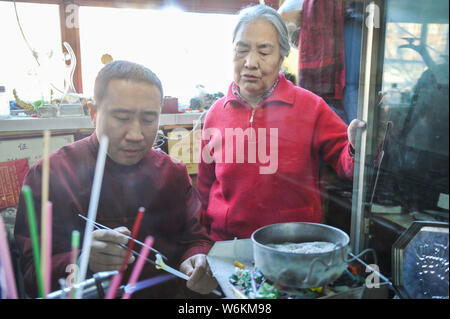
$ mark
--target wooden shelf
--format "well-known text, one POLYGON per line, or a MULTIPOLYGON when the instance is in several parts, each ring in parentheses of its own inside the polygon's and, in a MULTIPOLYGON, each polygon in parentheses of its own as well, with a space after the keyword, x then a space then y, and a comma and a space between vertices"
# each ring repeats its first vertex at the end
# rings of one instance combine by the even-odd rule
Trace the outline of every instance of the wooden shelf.
MULTIPOLYGON (((40 131, 48 129, 51 130, 81 130, 85 129, 90 130, 94 129, 89 116, 81 116, 79 117, 68 117, 46 118, 16 117, 11 117, 0 121, 0 134, 8 132, 35 131, 40 131)), ((193 125, 200 117, 203 113, 181 113, 177 114, 160 114, 160 126, 193 125)))

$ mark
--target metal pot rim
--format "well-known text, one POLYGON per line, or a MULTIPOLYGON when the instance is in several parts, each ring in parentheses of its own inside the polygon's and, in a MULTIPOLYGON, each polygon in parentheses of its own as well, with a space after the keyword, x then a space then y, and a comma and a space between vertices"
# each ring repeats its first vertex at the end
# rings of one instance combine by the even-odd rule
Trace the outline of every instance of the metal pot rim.
POLYGON ((313 225, 318 227, 330 229, 339 233, 345 238, 344 243, 333 250, 334 251, 347 247, 350 241, 349 236, 343 231, 339 229, 332 226, 327 225, 318 223, 304 222, 287 222, 283 223, 277 223, 264 226, 254 231, 251 236, 251 239, 254 245, 283 255, 295 255, 320 256, 329 254, 333 251, 329 251, 317 253, 311 253, 307 254, 301 253, 297 253, 281 251, 275 248, 266 245, 259 242, 255 239, 255 235, 260 232, 268 228, 273 228, 271 227, 279 226, 282 224, 302 224, 313 225))

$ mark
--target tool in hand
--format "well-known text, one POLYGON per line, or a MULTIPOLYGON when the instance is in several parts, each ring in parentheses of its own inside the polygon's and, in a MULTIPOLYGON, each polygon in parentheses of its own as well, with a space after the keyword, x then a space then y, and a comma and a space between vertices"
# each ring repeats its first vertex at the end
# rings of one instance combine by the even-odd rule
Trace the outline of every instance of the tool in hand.
MULTIPOLYGON (((189 276, 171 267, 164 263, 163 258, 167 260, 167 258, 154 248, 149 247, 152 251, 156 253, 156 262, 148 258, 145 258, 146 261, 154 265, 157 269, 161 269, 174 275, 180 278, 185 280, 189 280, 189 276)), ((115 231, 114 230, 94 221, 93 224, 98 229, 105 229, 115 231)), ((219 296, 223 295, 218 291, 214 289, 213 293, 219 296)), ((134 241, 142 246, 145 246, 145 244, 135 239, 134 241)), ((130 252, 136 256, 139 256, 140 254, 134 250, 130 252)), ((78 213, 78 216, 87 221, 89 219, 78 213)), ((126 245, 120 244, 118 245, 125 249, 129 248, 126 245)), ((131 237, 121 234, 130 240, 134 240, 131 237)))
MULTIPOLYGON (((161 255, 157 254, 156 255, 156 268, 158 269, 162 269, 176 276, 185 280, 189 280, 189 276, 165 264, 163 260, 162 259, 161 255)), ((213 293, 219 296, 223 295, 219 292, 220 291, 215 290, 214 289, 213 293)))
MULTIPOLYGON (((123 234, 115 230, 101 224, 97 222, 93 221, 94 226, 98 229, 104 229, 113 231, 119 233, 125 237, 130 240, 132 240, 136 243, 142 246, 144 246, 146 245, 142 242, 129 236, 123 234)), ((165 256, 157 250, 151 247, 150 246, 150 250, 154 252, 155 254, 159 254, 166 260, 168 260, 166 256, 165 256)), ((86 221, 90 220, 89 219, 80 214, 77 215, 86 221)), ((127 249, 127 246, 126 245, 123 247, 127 249)), ((133 251, 131 251, 135 253, 137 252, 133 251)))

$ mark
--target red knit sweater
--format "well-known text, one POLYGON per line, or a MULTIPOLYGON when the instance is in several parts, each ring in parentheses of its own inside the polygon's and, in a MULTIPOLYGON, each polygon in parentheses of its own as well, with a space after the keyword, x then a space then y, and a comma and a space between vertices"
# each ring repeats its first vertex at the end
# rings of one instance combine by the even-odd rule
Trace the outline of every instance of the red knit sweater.
POLYGON ((352 178, 354 162, 350 152, 346 125, 328 106, 321 98, 306 90, 295 86, 280 74, 280 81, 272 94, 258 105, 253 114, 252 108, 234 95, 230 86, 228 94, 213 105, 206 117, 202 137, 202 158, 199 164, 198 179, 198 188, 203 207, 202 222, 208 227, 211 237, 215 240, 226 240, 236 238, 248 238, 256 229, 269 224, 294 221, 309 222, 320 222, 322 212, 318 185, 319 181, 319 157, 331 165, 341 178, 352 178))

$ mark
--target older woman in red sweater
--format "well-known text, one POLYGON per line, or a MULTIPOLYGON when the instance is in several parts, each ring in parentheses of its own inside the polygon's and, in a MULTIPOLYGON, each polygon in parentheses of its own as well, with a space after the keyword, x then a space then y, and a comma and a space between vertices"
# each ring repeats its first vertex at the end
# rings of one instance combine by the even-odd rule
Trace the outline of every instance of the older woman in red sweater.
POLYGON ((365 122, 355 120, 347 126, 320 97, 289 82, 280 72, 283 60, 289 53, 288 31, 280 15, 270 7, 260 5, 244 9, 241 13, 233 34, 234 52, 234 81, 230 86, 227 95, 216 102, 208 112, 203 128, 201 157, 198 174, 198 187, 203 207, 202 221, 207 227, 213 240, 226 240, 236 238, 248 238, 257 228, 270 224, 282 222, 320 222, 322 213, 319 190, 319 157, 332 166, 342 178, 353 178, 355 137, 357 128, 365 126, 365 122))

